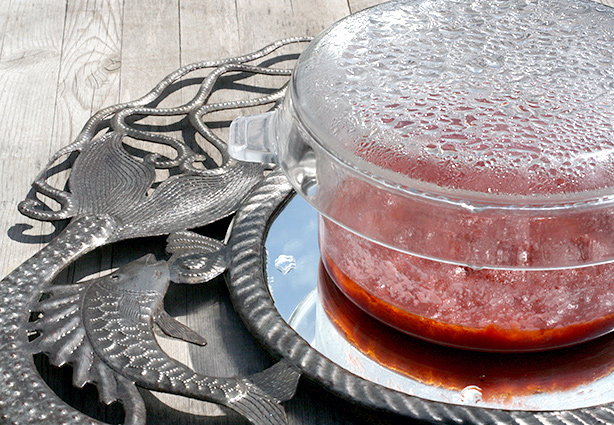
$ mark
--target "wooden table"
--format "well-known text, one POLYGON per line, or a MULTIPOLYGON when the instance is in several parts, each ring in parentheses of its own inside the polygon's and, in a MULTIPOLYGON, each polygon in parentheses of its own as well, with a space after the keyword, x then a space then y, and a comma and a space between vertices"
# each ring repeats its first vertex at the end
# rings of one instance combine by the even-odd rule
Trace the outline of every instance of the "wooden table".
MULTIPOLYGON (((0 0, 0 185, 0 273, 5 276, 55 236, 61 228, 27 219, 17 212, 17 205, 27 194, 31 183, 53 153, 73 140, 90 116, 103 107, 141 97, 171 71, 191 62, 221 58, 249 52, 281 38, 300 35, 315 35, 338 19, 381 0, 112 0, 81 2, 70 0, 0 0)), ((171 287, 166 302, 168 312, 208 338, 208 346, 199 351, 181 344, 161 341, 169 353, 206 374, 224 376, 243 375, 260 371, 272 361, 246 331, 232 309, 223 279, 204 285, 171 287)), ((315 384, 302 381, 296 397, 285 404, 290 424, 324 424, 389 423, 392 418, 361 409, 330 395, 315 384)), ((142 392, 148 404, 148 424, 240 424, 246 422, 233 413, 208 403, 142 392)), ((59 280, 72 282, 117 266, 151 251, 163 257, 164 237, 127 242, 105 247, 90 254, 63 273, 59 280)), ((89 415, 115 423, 121 420, 121 409, 114 405, 107 407, 98 403, 95 388, 75 389, 70 385, 70 369, 51 367, 42 355, 37 360, 42 372, 59 395, 89 415)))
MULTIPOLYGON (((300 35, 315 35, 338 19, 382 0, 113 0, 80 2, 72 0, 0 0, 0 265, 0 273, 4 276, 33 254, 58 233, 61 228, 27 219, 17 212, 17 205, 27 194, 31 183, 53 153, 73 140, 89 117, 103 107, 138 98, 154 87, 159 80, 182 65, 207 59, 217 59, 249 52, 281 38, 300 35)), ((258 346, 234 313, 222 278, 206 285, 172 286, 166 300, 167 311, 209 339, 209 346, 197 349, 165 340, 160 341, 169 353, 204 374, 225 376, 244 375, 259 371, 271 363, 270 357, 258 346)), ((360 408, 329 394, 316 384, 302 380, 296 397, 285 404, 290 424, 408 423, 402 419, 360 408)), ((174 397, 143 392, 148 408, 148 424, 241 424, 246 422, 235 414, 212 404, 174 397)), ((58 280, 73 282, 123 264, 149 251, 163 257, 164 237, 120 243, 97 250, 70 267, 58 280)), ((107 407, 99 403, 93 386, 78 391, 70 386, 70 368, 54 368, 40 355, 38 361, 42 373, 60 396, 89 415, 114 423, 121 421, 121 409, 114 405, 107 407)), ((226 125, 231 116, 222 116, 221 123, 226 125)), ((225 125, 218 130, 225 136, 225 125)), ((614 0, 602 0, 613 6, 614 0)))

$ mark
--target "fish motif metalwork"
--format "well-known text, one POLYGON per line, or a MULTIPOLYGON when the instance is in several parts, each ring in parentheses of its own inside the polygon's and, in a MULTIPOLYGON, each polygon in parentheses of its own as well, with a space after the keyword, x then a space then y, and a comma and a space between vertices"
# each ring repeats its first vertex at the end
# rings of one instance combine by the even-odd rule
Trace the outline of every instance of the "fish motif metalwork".
POLYGON ((125 423, 138 423, 143 418, 138 414, 143 403, 137 397, 136 384, 140 387, 218 403, 236 411, 255 424, 283 424, 287 422, 280 402, 293 397, 299 374, 283 362, 253 376, 238 379, 203 376, 168 356, 156 341, 153 329, 155 323, 165 334, 204 346, 204 338, 171 317, 163 310, 163 299, 171 280, 166 261, 157 261, 151 254, 124 266, 109 275, 83 283, 67 285, 53 285, 44 291, 46 298, 34 305, 34 310, 42 317, 29 324, 29 330, 39 335, 29 344, 33 353, 47 353, 55 365, 72 364, 74 369, 73 382, 79 387, 88 382, 96 382, 103 402, 109 404, 122 398, 122 394, 131 394, 134 407, 125 423), (269 383, 284 383, 271 392, 269 383), (261 382, 266 389, 260 388, 261 382))
MULTIPOLYGON (((46 333, 37 344, 29 344, 27 331, 31 312, 41 307, 39 303, 43 291, 53 294, 53 281, 61 271, 81 256, 103 245, 130 238, 167 234, 212 223, 233 213, 255 184, 262 179, 265 168, 261 165, 235 161, 227 155, 223 141, 204 124, 203 116, 209 112, 275 102, 283 96, 283 88, 269 95, 250 100, 215 104, 207 103, 216 81, 227 73, 236 71, 274 75, 290 75, 289 69, 260 67, 247 63, 265 56, 290 43, 309 41, 309 38, 294 38, 277 42, 248 55, 216 61, 208 61, 185 66, 166 77, 149 93, 138 100, 113 106, 98 112, 88 121, 75 141, 57 153, 33 183, 34 191, 59 202, 59 210, 48 210, 38 199, 29 199, 19 204, 19 210, 26 216, 42 221, 72 220, 52 242, 0 281, 0 422, 19 424, 100 424, 62 401, 47 385, 37 371, 32 356, 36 346, 50 353, 52 362, 57 363, 76 361, 80 365, 75 375, 75 384, 80 385, 89 380, 96 381, 102 401, 118 400, 123 404, 128 424, 144 424, 146 411, 135 385, 151 389, 175 391, 183 378, 185 387, 204 386, 204 378, 189 371, 174 381, 169 377, 153 382, 148 374, 120 373, 120 362, 91 361, 95 371, 87 368, 88 362, 76 358, 93 359, 87 344, 77 345, 78 338, 56 349, 45 346, 44 339, 63 341, 60 336, 74 325, 85 338, 89 328, 90 335, 100 335, 92 323, 93 317, 77 315, 86 305, 80 305, 95 288, 102 297, 105 290, 99 283, 84 287, 79 293, 70 295, 71 320, 46 333), (216 163, 205 153, 196 152, 183 140, 135 127, 127 120, 137 115, 186 117, 193 131, 202 136, 219 154, 216 163), (166 89, 190 72, 203 68, 214 68, 209 76, 204 79, 197 94, 185 105, 168 108, 155 108, 166 89), (126 138, 165 146, 177 152, 174 158, 166 158, 155 152, 135 156, 126 149, 126 138), (57 189, 47 182, 47 175, 77 154, 76 159, 70 168, 69 190, 57 189), (160 182, 155 182, 156 170, 168 170, 171 176, 160 182)), ((279 410, 271 420, 266 409, 257 417, 240 406, 247 392, 272 401, 271 407, 293 391, 278 392, 278 382, 271 384, 268 380, 272 375, 295 385, 296 370, 285 363, 281 363, 272 370, 233 383, 244 390, 231 390, 226 381, 209 381, 211 394, 225 391, 232 400, 207 395, 214 401, 231 406, 257 424, 284 423, 279 410)), ((137 327, 108 335, 121 341, 144 337, 146 332, 137 327)), ((139 303, 126 297, 114 314, 127 314, 118 323, 124 323, 139 303)), ((169 333, 183 331, 185 337, 200 341, 195 334, 175 323, 177 330, 166 323, 169 333)), ((184 391, 186 396, 205 397, 192 389, 184 391)), ((54 296, 59 297, 68 288, 57 286, 54 296)), ((162 312, 156 317, 158 324, 167 319, 162 312)), ((137 344, 130 351, 135 357, 141 347, 137 344)))
POLYGON ((229 247, 223 242, 187 230, 185 231, 173 232, 167 239, 166 251, 172 254, 169 260, 169 265, 171 273, 171 277, 174 282, 191 284, 196 283, 200 283, 209 281, 225 271, 229 263, 229 247))

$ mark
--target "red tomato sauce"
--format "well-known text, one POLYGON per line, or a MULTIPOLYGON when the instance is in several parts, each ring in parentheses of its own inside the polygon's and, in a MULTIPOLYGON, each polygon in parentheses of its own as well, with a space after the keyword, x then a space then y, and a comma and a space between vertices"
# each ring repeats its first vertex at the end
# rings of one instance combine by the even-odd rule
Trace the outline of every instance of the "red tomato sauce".
MULTIPOLYGON (((426 340, 450 346, 487 351, 535 351, 573 345, 607 333, 614 328, 614 262, 606 263, 614 257, 614 210, 603 207, 588 208, 581 202, 574 204, 569 199, 591 199, 598 191, 609 187, 614 171, 611 163, 603 161, 594 167, 584 167, 577 151, 582 147, 561 139, 558 134, 544 135, 539 141, 489 136, 479 133, 471 139, 463 137, 435 141, 431 150, 418 134, 404 134, 408 140, 397 144, 381 135, 367 136, 350 147, 360 159, 395 175, 406 176, 431 188, 436 193, 453 194, 465 200, 475 196, 481 209, 459 206, 460 200, 448 197, 408 195, 389 189, 390 183, 373 183, 360 177, 338 180, 333 173, 321 179, 328 195, 326 214, 356 233, 351 232, 324 218, 320 221, 320 239, 323 261, 333 280, 346 295, 365 311, 394 328, 426 340), (548 157, 558 158, 570 154, 565 167, 547 161, 548 157), (555 199, 564 204, 564 208, 548 208, 539 203, 555 199), (490 155, 479 155, 476 145, 485 145, 490 155), (456 264, 486 265, 479 269, 456 264), (525 209, 514 209, 516 200, 524 205, 525 209), (541 163, 541 167, 529 167, 533 160, 541 163), (492 165, 480 164, 492 156, 492 165), (384 244, 372 242, 361 234, 384 244)), ((483 125, 494 125, 507 117, 493 109, 483 125)), ((374 113, 369 118, 380 125, 393 118, 374 113)))
MULTIPOLYGON (((427 342, 397 331, 368 315, 351 300, 347 298, 322 265, 319 271, 318 289, 320 300, 330 320, 343 337, 361 352, 382 365, 401 374, 426 384, 453 390, 461 390, 470 385, 477 385, 482 391, 482 400, 487 401, 496 400, 510 403, 514 397, 533 394, 569 390, 583 384, 587 384, 611 373, 614 368, 614 333, 583 344, 555 350, 527 353, 506 353, 478 352, 447 347, 427 342)), ((455 327, 416 318, 411 318, 412 324, 428 326, 428 333, 445 333, 446 339, 455 327)), ((492 334, 486 332, 482 335, 488 340, 496 331, 492 334)))
POLYGON ((470 268, 417 257, 382 246, 346 230, 326 219, 321 219, 320 239, 323 262, 333 280, 344 294, 370 315, 391 326, 408 334, 433 342, 449 346, 486 351, 535 351, 571 345, 594 338, 608 332, 614 327, 613 263, 580 268, 542 271, 485 269, 475 270, 470 268))

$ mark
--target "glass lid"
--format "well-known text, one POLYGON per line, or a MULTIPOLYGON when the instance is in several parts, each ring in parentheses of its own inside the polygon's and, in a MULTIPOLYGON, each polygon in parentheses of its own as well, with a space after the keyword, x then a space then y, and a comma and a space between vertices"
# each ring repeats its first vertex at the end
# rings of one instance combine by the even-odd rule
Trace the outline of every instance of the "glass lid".
POLYGON ((295 116, 307 133, 333 158, 368 177, 406 191, 488 204, 547 204, 578 201, 603 202, 614 194, 614 9, 588 1, 564 0, 519 1, 499 0, 418 0, 386 3, 342 20, 319 36, 298 59, 289 96, 295 116))
POLYGON ((320 34, 299 57, 284 103, 275 112, 237 119, 231 127, 229 154, 241 159, 279 163, 295 189, 326 218, 364 238, 403 253, 473 268, 540 270, 583 267, 614 262, 614 8, 587 0, 405 0, 385 3, 344 18, 320 34))

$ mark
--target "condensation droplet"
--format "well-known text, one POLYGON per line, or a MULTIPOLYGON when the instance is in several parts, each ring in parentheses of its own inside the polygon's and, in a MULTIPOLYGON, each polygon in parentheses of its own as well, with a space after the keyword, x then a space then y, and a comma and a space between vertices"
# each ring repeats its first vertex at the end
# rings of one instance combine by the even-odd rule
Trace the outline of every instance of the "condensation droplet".
POLYGON ((479 386, 471 385, 464 388, 461 392, 461 402, 465 404, 476 404, 482 401, 482 390, 479 386))
MULTIPOLYGON (((578 14, 576 0, 511 1, 507 0, 416 0, 401 3, 385 3, 345 19, 312 44, 295 70, 294 87, 301 106, 296 109, 306 127, 330 154, 350 166, 371 173, 381 169, 394 172, 391 183, 406 182, 405 177, 437 185, 440 189, 516 195, 563 195, 611 189, 613 169, 614 147, 614 90, 614 67, 611 53, 614 40, 613 9, 602 11, 591 2, 578 14), (476 166, 484 171, 480 178, 466 178, 476 174, 476 166)), ((309 146, 287 151, 299 165, 291 167, 308 171, 309 180, 295 179, 302 192, 311 197, 317 186, 311 186, 316 168, 314 153, 309 146)))
POLYGON ((282 254, 276 258, 275 263, 275 268, 281 272, 284 275, 288 274, 291 271, 296 268, 296 262, 295 258, 291 255, 284 255, 282 254))

